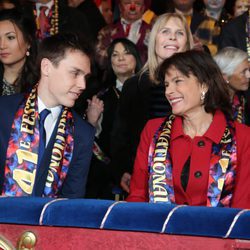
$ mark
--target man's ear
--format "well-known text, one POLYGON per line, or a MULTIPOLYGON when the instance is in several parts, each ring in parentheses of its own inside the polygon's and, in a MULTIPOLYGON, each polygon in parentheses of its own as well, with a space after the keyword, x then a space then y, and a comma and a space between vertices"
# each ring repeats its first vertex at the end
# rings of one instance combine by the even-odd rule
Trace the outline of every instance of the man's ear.
POLYGON ((50 71, 50 69, 52 66, 52 64, 50 60, 46 58, 43 58, 41 61, 41 75, 48 76, 50 71))

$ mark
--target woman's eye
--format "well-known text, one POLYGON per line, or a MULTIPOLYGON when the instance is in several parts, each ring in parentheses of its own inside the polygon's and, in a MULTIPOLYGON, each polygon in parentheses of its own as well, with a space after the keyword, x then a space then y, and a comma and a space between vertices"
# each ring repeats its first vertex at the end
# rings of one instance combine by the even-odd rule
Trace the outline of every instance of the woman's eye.
POLYGON ((181 31, 179 31, 175 33, 179 36, 183 36, 185 34, 181 31))
POLYGON ((161 33, 164 34, 169 34, 170 32, 170 30, 168 29, 165 29, 161 30, 161 33))
POLYGON ((7 36, 8 40, 14 40, 15 38, 15 36, 8 36, 8 38, 7 36))
POLYGON ((131 55, 130 51, 125 51, 124 54, 127 55, 131 55))
POLYGON ((178 84, 182 82, 182 80, 180 79, 178 79, 174 81, 176 82, 174 83, 178 84))

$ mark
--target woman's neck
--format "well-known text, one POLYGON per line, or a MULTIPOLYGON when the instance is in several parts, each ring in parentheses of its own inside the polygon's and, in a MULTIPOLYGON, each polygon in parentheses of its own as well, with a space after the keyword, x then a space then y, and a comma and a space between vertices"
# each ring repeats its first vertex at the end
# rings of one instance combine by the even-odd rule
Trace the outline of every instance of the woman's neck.
POLYGON ((20 61, 20 62, 13 65, 4 65, 4 71, 3 78, 10 84, 14 84, 17 79, 18 78, 23 66, 25 61, 20 61))
POLYGON ((231 104, 233 101, 233 99, 236 92, 235 91, 235 90, 230 87, 229 88, 229 92, 231 104))
POLYGON ((213 115, 210 113, 208 113, 203 110, 204 111, 197 112, 189 116, 185 116, 183 119, 183 129, 184 133, 192 138, 193 138, 196 136, 201 136, 205 134, 211 124, 213 119, 213 115))
POLYGON ((117 79, 123 84, 127 79, 131 77, 132 76, 124 75, 117 75, 117 79))

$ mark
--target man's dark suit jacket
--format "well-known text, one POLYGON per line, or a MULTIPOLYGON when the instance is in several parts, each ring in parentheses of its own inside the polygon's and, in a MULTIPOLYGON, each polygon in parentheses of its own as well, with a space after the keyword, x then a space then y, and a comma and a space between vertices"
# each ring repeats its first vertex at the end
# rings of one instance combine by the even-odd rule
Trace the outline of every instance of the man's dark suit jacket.
MULTIPOLYGON (((91 126, 72 110, 74 122, 74 132, 73 136, 74 140, 74 146, 72 160, 71 160, 68 172, 62 187, 58 195, 59 197, 76 198, 84 197, 85 193, 85 189, 89 167, 92 154, 92 149, 95 131, 94 127, 91 126)), ((4 177, 4 169, 6 158, 7 149, 13 121, 18 108, 24 97, 21 93, 16 95, 6 96, 0 97, 0 118, 1 116, 0 125, 0 195, 2 192, 4 177)), ((37 171, 33 194, 36 196, 42 196, 48 172, 49 165, 55 136, 56 136, 56 126, 46 149, 40 165, 37 171)))
POLYGON ((233 19, 225 25, 222 29, 222 30, 219 43, 219 49, 229 46, 235 47, 247 52, 246 35, 246 28, 247 16, 248 18, 247 12, 246 12, 241 15, 233 19))

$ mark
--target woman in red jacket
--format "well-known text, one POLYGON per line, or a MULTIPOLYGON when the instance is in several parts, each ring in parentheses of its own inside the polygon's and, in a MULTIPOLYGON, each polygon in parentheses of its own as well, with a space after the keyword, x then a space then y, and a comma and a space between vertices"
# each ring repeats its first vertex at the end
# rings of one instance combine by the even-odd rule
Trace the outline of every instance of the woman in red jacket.
POLYGON ((159 76, 165 83, 166 88, 165 94, 172 107, 172 116, 149 121, 142 132, 141 139, 137 152, 131 183, 128 201, 139 201, 160 202, 217 207, 229 207, 250 208, 250 190, 248 186, 250 179, 250 128, 232 120, 230 100, 227 86, 218 67, 211 57, 203 52, 195 51, 189 51, 181 53, 177 53, 163 62, 159 70, 159 76))

